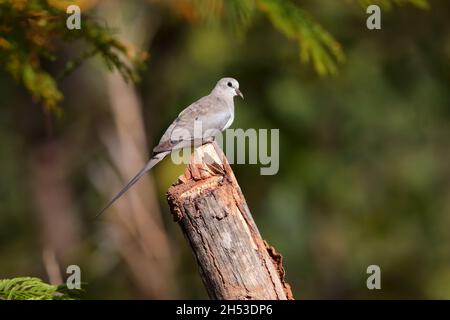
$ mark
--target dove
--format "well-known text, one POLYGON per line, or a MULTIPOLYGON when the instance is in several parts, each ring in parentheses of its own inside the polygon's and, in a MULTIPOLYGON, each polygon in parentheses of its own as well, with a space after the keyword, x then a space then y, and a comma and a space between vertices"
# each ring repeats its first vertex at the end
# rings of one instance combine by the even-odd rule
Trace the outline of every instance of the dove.
POLYGON ((238 81, 233 78, 227 77, 219 80, 209 95, 203 97, 193 103, 183 110, 165 132, 157 145, 153 150, 153 154, 151 158, 147 163, 109 202, 95 217, 98 217, 126 192, 146 173, 173 151, 194 145, 203 142, 213 141, 216 135, 230 127, 234 119, 234 97, 239 96, 243 99, 244 97, 240 90, 238 81), (200 123, 200 132, 198 132, 199 126, 200 123))

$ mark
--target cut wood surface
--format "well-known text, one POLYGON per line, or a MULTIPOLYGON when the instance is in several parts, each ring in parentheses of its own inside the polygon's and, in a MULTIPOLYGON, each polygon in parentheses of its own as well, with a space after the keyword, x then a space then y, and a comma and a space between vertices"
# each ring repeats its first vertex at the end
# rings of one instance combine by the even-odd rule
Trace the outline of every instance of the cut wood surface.
POLYGON ((170 187, 167 194, 170 207, 175 220, 179 222, 182 230, 191 247, 198 264, 201 277, 211 299, 269 299, 278 300, 293 299, 290 287, 285 281, 281 255, 263 240, 252 217, 240 188, 225 156, 216 143, 208 143, 196 149, 186 170, 177 183, 170 187))

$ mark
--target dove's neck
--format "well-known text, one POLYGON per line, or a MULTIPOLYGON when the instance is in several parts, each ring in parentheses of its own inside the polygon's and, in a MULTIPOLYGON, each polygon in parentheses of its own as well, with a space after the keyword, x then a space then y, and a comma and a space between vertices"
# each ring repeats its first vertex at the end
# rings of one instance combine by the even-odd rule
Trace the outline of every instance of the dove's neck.
POLYGON ((234 113, 234 94, 228 90, 223 90, 219 87, 216 87, 211 93, 211 94, 220 100, 224 101, 229 110, 233 115, 234 113))
POLYGON ((228 101, 232 101, 235 94, 234 95, 234 90, 225 90, 218 86, 217 86, 212 90, 211 94, 223 99, 225 99, 228 101))

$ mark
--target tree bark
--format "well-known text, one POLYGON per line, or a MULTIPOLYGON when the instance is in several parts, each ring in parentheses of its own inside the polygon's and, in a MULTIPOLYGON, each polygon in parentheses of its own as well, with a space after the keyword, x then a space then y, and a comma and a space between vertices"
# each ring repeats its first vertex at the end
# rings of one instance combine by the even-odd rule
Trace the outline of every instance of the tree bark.
POLYGON ((196 149, 186 170, 177 183, 170 187, 167 195, 170 208, 175 220, 179 222, 183 233, 189 242, 197 261, 201 277, 211 299, 269 299, 278 300, 293 299, 290 287, 284 280, 284 270, 282 264, 282 256, 262 239, 257 227, 252 217, 240 188, 225 156, 216 143, 208 143, 196 149))

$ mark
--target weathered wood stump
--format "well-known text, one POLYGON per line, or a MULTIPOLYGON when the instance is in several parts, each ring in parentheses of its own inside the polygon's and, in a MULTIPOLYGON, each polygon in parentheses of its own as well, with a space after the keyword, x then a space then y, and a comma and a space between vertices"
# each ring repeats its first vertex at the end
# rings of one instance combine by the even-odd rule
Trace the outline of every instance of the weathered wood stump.
POLYGON ((282 264, 282 256, 263 240, 252 217, 240 188, 225 156, 216 143, 208 143, 196 149, 186 170, 177 183, 170 187, 167 194, 168 200, 174 219, 178 221, 185 236, 189 242, 198 264, 201 276, 210 298, 215 299, 293 299, 290 287, 284 280, 284 270, 282 264))

